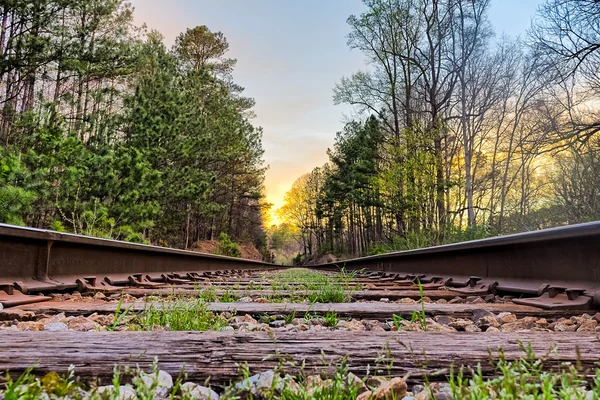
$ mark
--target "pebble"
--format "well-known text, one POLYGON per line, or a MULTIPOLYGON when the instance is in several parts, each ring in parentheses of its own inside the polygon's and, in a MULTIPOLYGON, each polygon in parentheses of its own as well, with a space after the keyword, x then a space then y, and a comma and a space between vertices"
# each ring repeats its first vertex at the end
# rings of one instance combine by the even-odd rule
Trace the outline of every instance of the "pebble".
MULTIPOLYGON (((126 385, 122 386, 119 386, 119 395, 116 397, 110 397, 116 400, 132 400, 137 399, 136 393, 131 386, 126 385)), ((109 393, 112 394, 116 392, 116 387, 112 386, 102 386, 97 388, 98 395, 99 394, 109 393)))
POLYGON ((356 389, 357 390, 357 394, 361 394, 367 391, 368 391, 368 389, 362 379, 361 379, 353 373, 349 371, 346 381, 348 385, 356 389))
POLYGON ((83 332, 97 330, 95 329, 101 328, 99 324, 87 318, 82 316, 77 316, 79 317, 72 318, 68 320, 67 325, 70 330, 79 331, 83 332))
POLYGON ((146 387, 151 387, 152 385, 156 385, 156 392, 155 390, 156 397, 162 398, 166 398, 170 393, 173 386, 173 380, 171 375, 165 371, 160 370, 156 373, 150 374, 145 374, 141 375, 141 378, 144 383, 146 387))
POLYGON ((68 324, 66 324, 62 322, 56 322, 44 325, 44 330, 46 331, 55 332, 62 331, 66 331, 69 329, 67 325, 68 324))
POLYGON ((24 322, 20 322, 17 324, 17 328, 22 331, 40 331, 44 330, 44 325, 42 322, 36 321, 28 321, 24 322))
POLYGON ((261 298, 263 297, 259 298, 258 298, 253 301, 256 303, 271 303, 271 301, 265 298, 261 298))
POLYGON ((186 394, 192 398, 198 400, 219 400, 220 396, 216 392, 209 388, 191 382, 187 382, 181 385, 181 389, 182 393, 186 394))
POLYGON ((456 329, 452 327, 443 325, 436 322, 432 319, 427 317, 426 321, 426 325, 427 331, 432 332, 456 332, 456 329))
POLYGON ((365 384, 369 387, 374 389, 388 382, 387 381, 387 380, 381 377, 373 376, 371 376, 366 379, 365 384))
POLYGON ((368 400, 372 399, 373 395, 373 392, 369 390, 368 390, 357 396, 356 400, 368 400))
POLYGON ((378 301, 386 303, 390 302, 389 298, 382 298, 378 301))
POLYGON ((0 303, 0 311, 4 309, 4 307, 2 303, 0 303))
POLYGON ((483 309, 474 309, 472 315, 472 320, 476 325, 480 319, 484 317, 491 317, 495 318, 496 316, 491 312, 487 310, 483 309))
POLYGON ((548 321, 544 318, 540 318, 535 322, 536 326, 543 327, 541 328, 546 328, 548 325, 548 321))
POLYGON ((442 315, 440 316, 436 316, 434 319, 436 322, 440 324, 449 326, 454 320, 454 318, 447 316, 442 315))
POLYGON ((598 398, 594 391, 590 390, 591 391, 587 391, 586 394, 585 400, 596 400, 598 398))
POLYGON ((106 295, 105 294, 101 292, 97 292, 93 297, 95 299, 100 300, 104 300, 106 299, 106 295))
POLYGON ((474 325, 473 321, 459 318, 449 323, 448 326, 452 327, 459 331, 463 331, 469 326, 474 325))
POLYGON ((475 333, 477 332, 481 332, 482 330, 481 328, 473 324, 466 326, 464 330, 465 330, 465 332, 475 333))
POLYGON ((269 323, 269 326, 273 328, 278 328, 285 327, 286 325, 286 321, 284 320, 276 320, 269 323))
POLYGON ((477 327, 478 327, 484 330, 490 327, 499 327, 500 325, 495 316, 487 316, 487 315, 478 319, 476 323, 477 327))
POLYGON ((398 301, 398 303, 405 304, 416 304, 417 302, 418 301, 408 298, 403 298, 398 301))
POLYGON ((425 387, 422 385, 417 385, 419 384, 413 386, 413 388, 412 393, 416 395, 417 394, 425 390, 425 387))
POLYGON ((234 330, 236 329, 231 326, 226 326, 221 330, 224 331, 236 331, 234 330))
POLYGON ((241 297, 238 301, 238 302, 243 303, 248 303, 253 302, 253 299, 251 297, 247 296, 243 297, 241 297))
POLYGON ((407 392, 407 386, 402 378, 397 377, 389 381, 385 381, 381 383, 377 389, 373 394, 373 399, 378 400, 388 400, 402 398, 407 392))
POLYGON ((557 322, 554 326, 554 328, 553 328, 555 332, 574 332, 577 330, 577 326, 573 324, 569 324, 562 322, 557 322))
POLYGON ((248 395, 255 397, 261 396, 261 394, 273 389, 279 389, 281 390, 284 383, 283 380, 279 380, 273 385, 275 375, 274 371, 270 370, 250 377, 245 379, 234 386, 234 391, 241 395, 242 398, 248 395))
POLYGON ((577 332, 595 332, 598 325, 598 322, 594 320, 586 320, 581 324, 577 330, 577 332))

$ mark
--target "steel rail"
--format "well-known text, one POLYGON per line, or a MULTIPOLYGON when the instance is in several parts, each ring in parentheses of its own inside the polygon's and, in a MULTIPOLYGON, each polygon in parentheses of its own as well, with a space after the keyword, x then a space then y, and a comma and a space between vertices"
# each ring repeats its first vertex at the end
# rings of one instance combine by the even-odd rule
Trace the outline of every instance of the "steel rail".
POLYGON ((190 251, 90 237, 47 230, 0 224, 0 302, 14 305, 27 301, 21 294, 58 291, 63 290, 84 290, 86 286, 105 288, 116 282, 125 283, 132 279, 141 285, 152 286, 152 280, 161 278, 164 274, 178 274, 201 273, 209 271, 244 270, 255 270, 275 267, 274 265, 258 261, 206 254, 190 251))
POLYGON ((600 308, 600 222, 587 223, 459 243, 353 259, 320 265, 315 268, 344 268, 348 270, 364 269, 392 273, 398 276, 408 275, 409 279, 419 278, 424 282, 430 282, 434 277, 448 286, 462 287, 465 293, 492 292, 498 291, 523 295, 543 297, 541 303, 536 304, 529 301, 525 303, 542 306, 573 307, 578 297, 584 295, 588 297, 579 300, 593 303, 594 308, 600 308))

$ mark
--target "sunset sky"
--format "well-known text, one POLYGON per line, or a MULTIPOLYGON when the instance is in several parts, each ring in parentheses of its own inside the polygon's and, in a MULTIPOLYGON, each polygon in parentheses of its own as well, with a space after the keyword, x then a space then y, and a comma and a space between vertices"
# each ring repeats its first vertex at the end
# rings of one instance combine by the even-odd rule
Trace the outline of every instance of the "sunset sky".
MULTIPOLYGON (((133 0, 136 22, 160 31, 170 45, 181 31, 199 25, 206 25, 213 31, 222 31, 230 44, 229 57, 239 59, 234 74, 235 81, 246 88, 245 94, 256 99, 254 124, 264 128, 263 143, 266 163, 270 166, 266 179, 267 198, 276 208, 282 205, 284 194, 299 176, 323 164, 327 160, 326 149, 332 145, 336 132, 342 129, 345 115, 351 115, 350 107, 333 105, 332 90, 341 77, 365 68, 362 54, 348 49, 345 38, 349 31, 346 20, 350 14, 360 14, 364 8, 361 0, 137 0, 133 0)), ((490 18, 497 36, 503 33, 513 36, 524 35, 541 0, 492 0, 490 18)))

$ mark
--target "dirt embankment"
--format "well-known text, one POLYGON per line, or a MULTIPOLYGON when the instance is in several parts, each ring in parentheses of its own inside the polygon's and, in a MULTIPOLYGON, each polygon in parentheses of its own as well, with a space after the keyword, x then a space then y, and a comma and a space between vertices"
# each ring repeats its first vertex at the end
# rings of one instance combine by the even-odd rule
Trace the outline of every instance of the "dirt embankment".
POLYGON ((302 264, 305 265, 320 265, 324 264, 338 261, 335 255, 328 253, 324 254, 314 255, 309 256, 304 260, 302 264))
MULTIPOLYGON (((253 260, 262 261, 263 257, 259 250, 251 243, 238 243, 243 258, 253 260)), ((215 254, 218 247, 218 241, 214 240, 206 240, 202 241, 199 241, 194 244, 191 250, 193 251, 211 254, 215 254)))

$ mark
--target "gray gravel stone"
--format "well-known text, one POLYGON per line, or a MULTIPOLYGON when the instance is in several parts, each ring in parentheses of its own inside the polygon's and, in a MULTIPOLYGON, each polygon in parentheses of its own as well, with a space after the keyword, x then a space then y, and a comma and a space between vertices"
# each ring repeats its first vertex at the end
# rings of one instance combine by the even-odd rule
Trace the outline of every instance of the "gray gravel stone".
POLYGON ((62 331, 66 331, 68 330, 68 326, 64 323, 60 322, 54 322, 56 323, 51 323, 44 326, 44 330, 47 331, 55 332, 62 331))
POLYGON ((423 385, 414 385, 412 391, 412 393, 416 395, 417 394, 421 392, 425 389, 423 385))
POLYGON ((286 325, 286 321, 284 320, 276 320, 269 323, 269 326, 273 328, 278 328, 285 327, 286 325))
POLYGON ((451 394, 443 392, 439 392, 435 394, 435 399, 438 400, 454 400, 453 396, 451 394))

